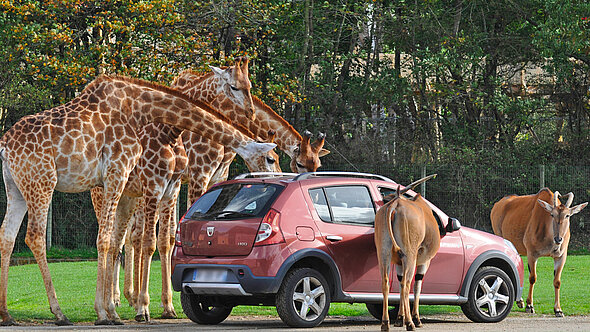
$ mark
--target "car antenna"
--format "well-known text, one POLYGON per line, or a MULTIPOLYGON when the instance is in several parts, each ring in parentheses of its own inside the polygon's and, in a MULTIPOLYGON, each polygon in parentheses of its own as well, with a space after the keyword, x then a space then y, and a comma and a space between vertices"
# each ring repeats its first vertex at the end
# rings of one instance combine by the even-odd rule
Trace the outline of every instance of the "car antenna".
POLYGON ((336 149, 334 145, 330 144, 326 139, 325 142, 326 143, 330 146, 330 150, 332 151, 336 151, 337 155, 338 154, 347 162, 358 172, 361 172, 357 167, 342 154, 336 149))

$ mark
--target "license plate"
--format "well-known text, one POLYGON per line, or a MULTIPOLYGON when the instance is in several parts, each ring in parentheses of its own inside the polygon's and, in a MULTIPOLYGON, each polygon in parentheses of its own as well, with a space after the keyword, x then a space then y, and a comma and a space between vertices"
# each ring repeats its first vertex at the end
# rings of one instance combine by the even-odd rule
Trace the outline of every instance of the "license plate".
POLYGON ((193 277, 193 281, 198 282, 218 282, 225 281, 227 276, 227 270, 213 269, 205 269, 201 270, 194 270, 193 277))

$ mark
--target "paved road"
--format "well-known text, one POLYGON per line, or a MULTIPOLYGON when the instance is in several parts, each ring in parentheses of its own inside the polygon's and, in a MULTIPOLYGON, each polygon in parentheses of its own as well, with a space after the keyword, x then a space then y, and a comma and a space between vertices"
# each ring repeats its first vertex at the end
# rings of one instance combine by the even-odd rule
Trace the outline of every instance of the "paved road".
MULTIPOLYGON (((157 331, 175 332, 194 331, 239 331, 255 329, 262 332, 281 331, 289 331, 302 330, 289 328, 277 317, 256 317, 230 316, 227 320, 218 325, 212 326, 197 325, 185 319, 171 321, 163 320, 155 320, 149 324, 139 324, 129 320, 124 326, 108 327, 101 327, 90 325, 78 325, 71 327, 58 327, 48 323, 44 325, 32 325, 0 328, 0 331, 102 331, 106 332, 127 331, 146 331, 150 332, 157 331)), ((516 313, 500 323, 494 324, 477 324, 470 321, 461 314, 435 315, 423 317, 424 327, 417 331, 508 331, 512 332, 519 331, 590 331, 590 316, 571 316, 560 319, 546 315, 536 315, 531 317, 522 313, 516 313)), ((379 322, 369 316, 347 317, 335 317, 331 316, 326 319, 323 324, 309 331, 380 331, 379 322)), ((397 328, 392 326, 390 331, 405 331, 405 328, 397 328)))

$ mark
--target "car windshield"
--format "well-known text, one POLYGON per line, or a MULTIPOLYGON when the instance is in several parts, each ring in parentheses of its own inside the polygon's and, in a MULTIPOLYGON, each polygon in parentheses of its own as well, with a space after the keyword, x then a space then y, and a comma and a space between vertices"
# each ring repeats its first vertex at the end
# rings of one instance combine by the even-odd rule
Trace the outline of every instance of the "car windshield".
POLYGON ((262 216, 266 213, 270 205, 282 187, 277 185, 260 183, 254 184, 235 183, 227 185, 216 187, 206 193, 196 201, 186 214, 187 218, 193 220, 216 220, 245 218, 262 216))

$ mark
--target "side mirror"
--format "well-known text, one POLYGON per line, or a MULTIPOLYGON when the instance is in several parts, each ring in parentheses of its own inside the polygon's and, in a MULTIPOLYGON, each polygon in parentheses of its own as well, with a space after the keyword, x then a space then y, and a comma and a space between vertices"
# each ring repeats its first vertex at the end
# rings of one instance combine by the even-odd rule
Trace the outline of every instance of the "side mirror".
POLYGON ((448 222, 445 228, 447 234, 458 230, 461 228, 461 224, 458 219, 450 217, 449 216, 448 222))

